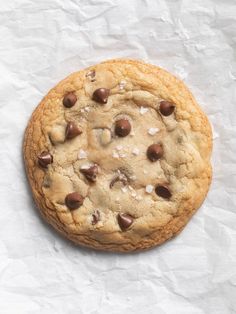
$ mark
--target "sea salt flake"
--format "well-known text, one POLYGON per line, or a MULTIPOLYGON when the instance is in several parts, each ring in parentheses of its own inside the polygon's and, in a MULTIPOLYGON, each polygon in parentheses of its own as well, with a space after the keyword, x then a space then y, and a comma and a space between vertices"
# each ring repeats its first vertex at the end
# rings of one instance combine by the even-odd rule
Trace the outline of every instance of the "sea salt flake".
POLYGON ((90 110, 89 106, 87 106, 83 109, 87 112, 91 111, 90 110))
POLYGON ((138 195, 134 198, 137 200, 142 200, 143 199, 141 195, 138 195))
POLYGON ((138 154, 139 156, 140 150, 138 148, 134 148, 132 151, 133 154, 137 156, 138 154))
POLYGON ((125 86, 127 83, 125 80, 121 80, 119 84, 119 89, 122 90, 123 90, 125 86))
POLYGON ((92 164, 85 164, 81 166, 80 169, 88 169, 94 165, 92 164))
POLYGON ((159 133, 159 128, 149 128, 148 130, 148 134, 153 135, 155 135, 158 131, 159 133))
POLYGON ((136 192, 132 191, 134 192, 131 192, 131 196, 135 198, 136 198, 137 195, 136 192))
POLYGON ((122 192, 125 193, 126 193, 128 189, 126 188, 128 187, 121 187, 122 192))
POLYGON ((112 152, 112 157, 115 158, 119 158, 120 157, 118 153, 115 151, 112 152))
POLYGON ((140 114, 142 114, 142 115, 148 112, 149 110, 149 109, 141 106, 140 109, 140 114))
POLYGON ((121 145, 117 145, 116 147, 117 148, 115 149, 119 151, 123 149, 123 146, 121 145))
POLYGON ((83 159, 87 158, 87 153, 82 149, 80 149, 79 152, 78 157, 79 159, 83 159))
POLYGON ((153 192, 154 187, 151 185, 147 185, 145 189, 148 194, 149 192, 149 194, 153 192))

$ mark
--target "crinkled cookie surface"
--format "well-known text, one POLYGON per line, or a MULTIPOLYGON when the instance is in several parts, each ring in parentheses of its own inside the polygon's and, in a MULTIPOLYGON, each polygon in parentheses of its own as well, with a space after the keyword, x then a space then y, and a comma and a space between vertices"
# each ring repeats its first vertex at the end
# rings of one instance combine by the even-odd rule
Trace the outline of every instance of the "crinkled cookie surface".
POLYGON ((205 198, 211 181, 211 171, 210 158, 212 147, 211 129, 208 120, 185 85, 179 80, 161 68, 138 61, 117 59, 105 62, 72 74, 51 90, 34 111, 25 133, 24 146, 24 156, 27 173, 35 200, 44 218, 60 232, 75 243, 103 250, 126 252, 145 249, 162 243, 180 232, 205 198))

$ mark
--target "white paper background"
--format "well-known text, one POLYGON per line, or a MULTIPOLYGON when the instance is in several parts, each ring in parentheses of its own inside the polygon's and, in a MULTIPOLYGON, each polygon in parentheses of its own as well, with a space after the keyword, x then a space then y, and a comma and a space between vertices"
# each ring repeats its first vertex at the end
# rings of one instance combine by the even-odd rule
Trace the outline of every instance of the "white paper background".
POLYGON ((0 156, 1 164, 0 187, 0 314, 37 314, 96 314, 100 313, 171 314, 227 314, 236 313, 236 0, 200 0, 190 1, 158 0, 125 0, 121 1, 111 0, 70 1, 56 0, 0 0, 0 156), (179 237, 160 247, 147 252, 133 255, 106 254, 78 248, 60 237, 41 220, 34 206, 28 189, 22 162, 21 151, 23 133, 28 120, 34 108, 49 89, 71 72, 112 57, 140 58, 163 67, 184 79, 209 117, 214 127, 214 152, 213 156, 214 178, 207 200, 179 237))

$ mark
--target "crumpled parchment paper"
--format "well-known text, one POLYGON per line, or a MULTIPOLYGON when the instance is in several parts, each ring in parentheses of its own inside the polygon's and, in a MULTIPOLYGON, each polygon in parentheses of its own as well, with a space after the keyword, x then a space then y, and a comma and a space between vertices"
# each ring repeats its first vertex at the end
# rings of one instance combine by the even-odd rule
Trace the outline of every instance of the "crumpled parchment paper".
POLYGON ((1 158, 0 193, 0 314, 107 314, 133 313, 138 314, 227 314, 236 313, 236 5, 235 0, 176 0, 120 0, 89 0, 85 1, 67 0, 36 1, 30 0, 1 0, 0 5, 0 154, 1 158), (142 59, 161 66, 182 78, 187 84, 210 119, 214 129, 214 150, 212 159, 214 170, 213 184, 204 204, 181 234, 175 239, 158 248, 142 253, 127 255, 101 253, 79 248, 63 239, 42 221, 33 203, 24 172, 21 150, 23 133, 32 111, 50 88, 70 73, 108 58, 125 57, 142 59))

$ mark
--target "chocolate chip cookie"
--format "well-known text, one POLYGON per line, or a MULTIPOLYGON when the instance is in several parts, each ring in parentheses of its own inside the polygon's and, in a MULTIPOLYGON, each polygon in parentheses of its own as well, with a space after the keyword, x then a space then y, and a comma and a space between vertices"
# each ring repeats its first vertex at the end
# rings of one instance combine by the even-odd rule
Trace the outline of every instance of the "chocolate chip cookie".
POLYGON ((210 158, 212 147, 212 135, 208 120, 183 82, 161 68, 135 60, 121 60, 107 61, 89 68, 72 74, 62 81, 47 94, 33 113, 25 133, 24 146, 24 155, 26 170, 35 200, 44 218, 61 233, 74 242, 97 249, 123 252, 141 250, 160 244, 179 233, 202 203, 207 193, 211 180, 211 171, 210 158))

